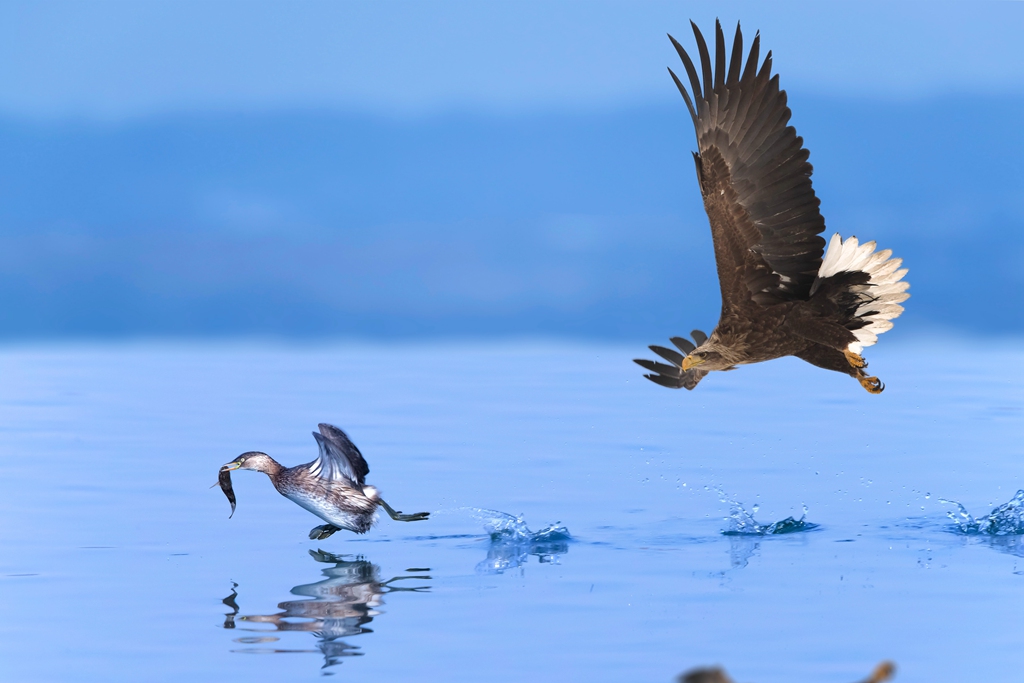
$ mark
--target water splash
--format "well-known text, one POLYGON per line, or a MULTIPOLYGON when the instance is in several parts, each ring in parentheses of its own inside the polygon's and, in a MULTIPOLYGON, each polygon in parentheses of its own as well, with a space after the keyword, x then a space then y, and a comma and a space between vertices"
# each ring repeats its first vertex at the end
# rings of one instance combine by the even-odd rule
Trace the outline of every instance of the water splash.
POLYGON ((530 555, 535 556, 542 563, 558 563, 558 556, 568 552, 568 545, 572 538, 567 528, 557 523, 548 526, 536 532, 530 530, 521 516, 515 516, 499 511, 477 508, 471 508, 474 517, 483 524, 485 531, 489 534, 491 543, 486 559, 477 565, 476 570, 482 573, 501 573, 508 569, 517 568, 527 563, 530 555))
POLYGON ((957 501, 940 499, 940 502, 955 506, 955 510, 947 511, 947 516, 953 521, 957 531, 962 534, 971 535, 1006 536, 1024 534, 1024 490, 1018 490, 1014 497, 1009 501, 993 509, 988 515, 984 515, 976 519, 957 501))
POLYGON ((819 525, 805 521, 808 507, 804 506, 801 518, 797 519, 792 516, 766 525, 758 523, 753 516, 759 511, 759 505, 754 505, 751 511, 747 511, 740 502, 729 500, 722 500, 730 504, 731 510, 728 518, 729 528, 721 533, 728 536, 762 536, 795 533, 807 531, 817 528, 819 525))

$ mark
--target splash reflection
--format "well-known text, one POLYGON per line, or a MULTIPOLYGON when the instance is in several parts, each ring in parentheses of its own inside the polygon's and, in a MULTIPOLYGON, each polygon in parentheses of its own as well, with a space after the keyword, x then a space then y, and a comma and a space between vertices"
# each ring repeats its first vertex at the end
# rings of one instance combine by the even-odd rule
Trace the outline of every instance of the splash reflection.
POLYGON ((291 589, 292 594, 309 598, 283 602, 278 605, 280 612, 267 615, 239 615, 235 583, 231 595, 221 601, 233 610, 225 616, 224 628, 260 633, 266 635, 235 638, 235 642, 248 645, 278 642, 280 638, 270 634, 284 632, 307 632, 316 637, 316 649, 286 649, 274 647, 250 647, 231 650, 238 653, 253 654, 284 653, 321 653, 324 658, 322 670, 340 664, 343 657, 362 656, 361 648, 342 639, 373 632, 366 626, 382 613, 378 608, 384 604, 383 595, 394 592, 427 592, 430 586, 398 586, 397 582, 431 580, 429 575, 400 575, 385 581, 380 580, 379 567, 360 557, 352 559, 319 550, 309 550, 310 555, 318 562, 334 565, 321 571, 327 578, 314 583, 299 585, 291 589))
POLYGON ((748 565, 749 561, 758 550, 760 546, 760 542, 747 535, 732 534, 728 536, 730 548, 729 552, 730 556, 730 565, 731 569, 743 569, 748 565))

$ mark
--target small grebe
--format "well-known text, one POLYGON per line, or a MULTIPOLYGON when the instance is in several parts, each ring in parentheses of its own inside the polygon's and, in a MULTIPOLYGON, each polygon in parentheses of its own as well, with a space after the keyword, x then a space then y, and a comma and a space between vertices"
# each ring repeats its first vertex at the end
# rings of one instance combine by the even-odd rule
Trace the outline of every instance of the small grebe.
POLYGON ((263 472, 268 475, 279 493, 329 523, 313 528, 309 535, 311 539, 324 539, 343 528, 361 534, 369 530, 376 520, 376 509, 379 504, 393 520, 409 522, 427 519, 430 513, 404 514, 391 508, 380 496, 375 487, 363 484, 369 468, 361 453, 342 430, 329 424, 320 423, 318 433, 312 432, 319 446, 319 457, 313 462, 286 468, 264 453, 255 451, 243 453, 233 461, 220 468, 219 484, 231 503, 233 515, 235 503, 229 472, 233 470, 246 469, 263 472))

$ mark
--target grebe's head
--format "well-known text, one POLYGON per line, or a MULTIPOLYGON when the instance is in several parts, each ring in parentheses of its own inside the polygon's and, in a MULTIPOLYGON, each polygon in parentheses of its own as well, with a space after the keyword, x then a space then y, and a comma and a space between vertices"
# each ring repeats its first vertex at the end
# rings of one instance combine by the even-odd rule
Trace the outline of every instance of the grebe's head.
POLYGON ((270 474, 281 467, 276 462, 265 453, 252 451, 244 453, 239 456, 233 461, 223 466, 222 469, 228 471, 242 469, 253 470, 270 474))

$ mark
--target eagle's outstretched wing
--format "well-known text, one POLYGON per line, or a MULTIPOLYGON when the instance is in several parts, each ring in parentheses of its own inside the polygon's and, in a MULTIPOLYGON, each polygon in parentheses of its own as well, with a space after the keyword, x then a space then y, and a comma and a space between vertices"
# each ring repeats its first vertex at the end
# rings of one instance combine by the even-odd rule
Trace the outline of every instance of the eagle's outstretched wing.
POLYGON ((759 34, 754 37, 745 66, 743 62, 743 39, 738 24, 728 66, 722 26, 717 21, 714 67, 705 40, 695 24, 691 22, 699 53, 703 85, 692 60, 678 42, 670 36, 686 70, 692 92, 669 70, 687 105, 695 126, 699 152, 695 156, 702 195, 711 225, 724 309, 741 309, 753 302, 764 305, 795 299, 806 299, 821 262, 825 241, 820 235, 825 227, 810 180, 812 171, 807 152, 793 127, 787 125, 791 115, 785 92, 779 89, 778 76, 772 76, 770 51, 758 71, 759 34))
POLYGON ((310 471, 314 476, 333 481, 346 481, 362 486, 365 482, 365 477, 369 472, 369 468, 361 453, 342 430, 330 424, 322 423, 318 425, 319 433, 312 432, 320 450, 319 457, 310 464, 310 471))

